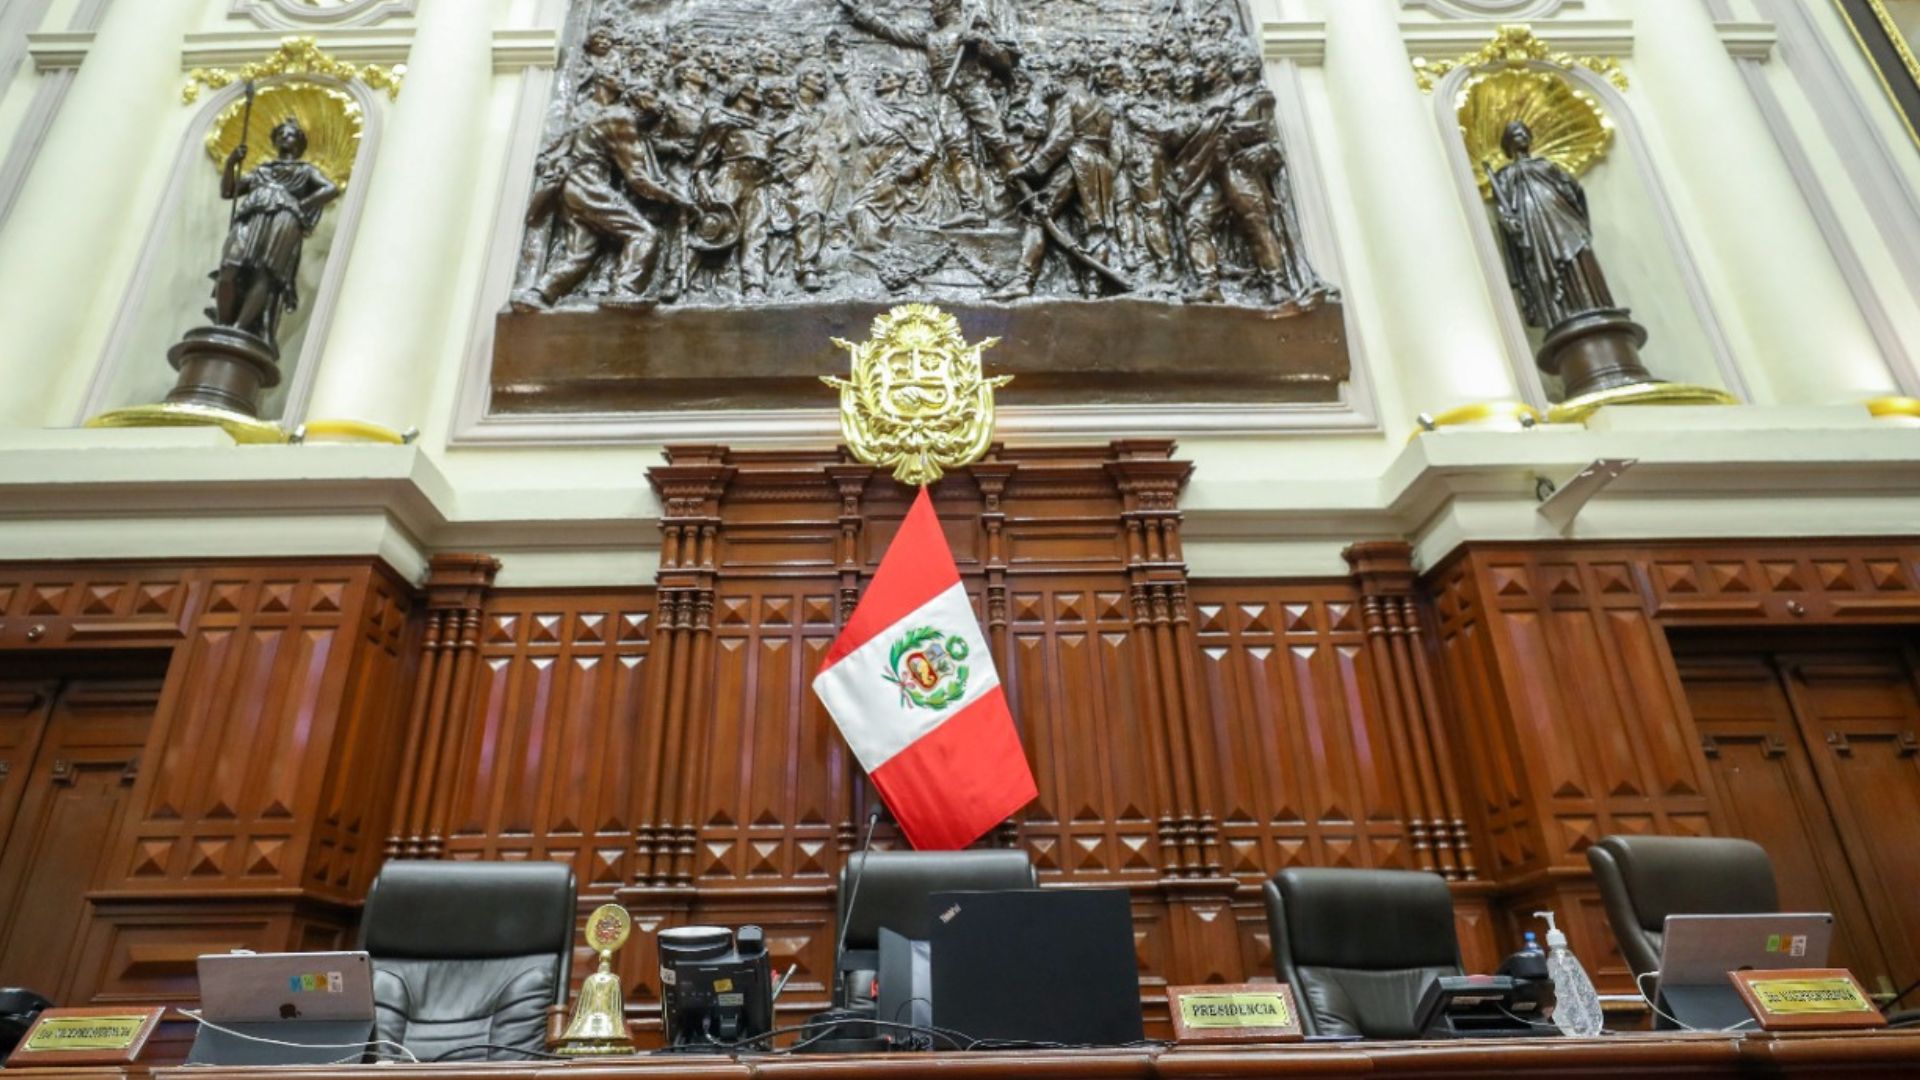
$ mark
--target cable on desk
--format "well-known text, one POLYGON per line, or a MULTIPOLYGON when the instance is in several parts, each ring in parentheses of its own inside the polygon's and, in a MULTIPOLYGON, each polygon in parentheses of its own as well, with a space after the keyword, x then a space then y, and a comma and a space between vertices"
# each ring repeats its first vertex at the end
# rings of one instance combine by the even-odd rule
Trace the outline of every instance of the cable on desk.
POLYGON ((1634 981, 1642 999, 1655 1014, 1674 1024, 1682 1030, 1695 1033, 1733 1033, 1756 1023, 1750 1018, 1725 1028, 1697 1028, 1683 1022, 1661 1009, 1646 992, 1644 980, 1649 977, 1658 977, 1659 971, 1649 971, 1637 975, 1634 981))
POLYGON ((299 1049, 359 1049, 363 1056, 371 1047, 384 1046, 395 1048, 411 1063, 419 1063, 417 1056, 403 1044, 396 1041, 376 1038, 354 1043, 307 1043, 277 1039, 238 1031, 207 1020, 198 1011, 175 1007, 175 1011, 201 1025, 234 1037, 253 1042, 299 1049))
POLYGON ((454 1047, 428 1059, 427 1062, 443 1062, 472 1051, 501 1051, 519 1054, 532 1058, 564 1061, 579 1060, 579 1057, 540 1050, 533 1050, 504 1044, 484 1043, 476 1043, 454 1047))

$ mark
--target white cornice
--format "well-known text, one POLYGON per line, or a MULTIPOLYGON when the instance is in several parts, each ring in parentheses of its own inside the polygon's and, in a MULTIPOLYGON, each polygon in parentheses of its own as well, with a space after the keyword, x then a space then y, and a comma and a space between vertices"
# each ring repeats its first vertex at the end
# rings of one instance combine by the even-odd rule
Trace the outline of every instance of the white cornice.
POLYGON ((1324 62, 1326 51, 1327 27, 1324 21, 1266 21, 1260 24, 1260 37, 1263 55, 1268 60, 1290 60, 1309 65, 1318 65, 1324 62))
MULTIPOLYGON (((1634 45, 1634 25, 1630 19, 1560 20, 1530 24, 1534 35, 1555 49, 1576 55, 1622 58, 1632 56, 1634 45)), ((1404 21, 1399 25, 1410 56, 1438 59, 1473 54, 1492 41, 1503 23, 1495 21, 1404 21)))
POLYGON ((1779 35, 1776 27, 1772 22, 1720 22, 1716 24, 1716 29, 1723 43, 1734 58, 1765 61, 1771 58, 1779 42, 1779 35))
POLYGON ((96 35, 92 32, 69 32, 36 32, 27 34, 28 50, 36 71, 41 73, 79 68, 90 51, 96 35))
MULTIPOLYGON (((286 34, 268 30, 241 30, 187 34, 182 52, 182 69, 237 66, 262 59, 278 50, 286 34)), ((342 61, 388 65, 406 63, 416 33, 412 26, 379 29, 314 29, 310 34, 322 50, 342 61)), ((492 36, 492 61, 495 74, 513 74, 530 67, 554 67, 559 58, 559 36, 556 29, 497 29, 492 36)), ((86 38, 90 43, 91 35, 39 35, 48 38, 86 38)))
MULTIPOLYGON (((1338 573, 1338 549, 1356 539, 1412 540, 1429 566, 1466 541, 1753 538, 1817 535, 1910 536, 1920 532, 1920 442, 1914 429, 1868 419, 1863 408, 1794 412, 1726 408, 1708 416, 1678 410, 1632 409, 1609 429, 1551 426, 1516 432, 1449 430, 1416 438, 1377 476, 1281 477, 1270 470, 1202 469, 1184 498, 1185 538, 1208 553, 1201 567, 1287 565, 1290 573, 1338 573), (1585 508, 1565 535, 1536 512, 1538 479, 1562 484, 1596 459, 1635 458, 1639 464, 1585 508)), ((535 490, 499 490, 454 482, 421 446, 230 447, 215 433, 72 432, 0 441, 0 559, 246 557, 276 554, 379 556, 413 574, 432 552, 456 550, 489 552, 511 563, 513 581, 557 586, 646 581, 645 552, 657 546, 658 504, 644 480, 645 451, 620 470, 622 479, 575 480, 563 463, 535 490)))
POLYGON ((557 66, 559 58, 559 35, 556 29, 509 29, 495 31, 493 38, 493 65, 496 74, 514 74, 528 68, 557 66))
MULTIPOLYGON (((182 52, 182 69, 233 67, 260 60, 276 52, 289 35, 283 31, 261 30, 240 30, 192 33, 185 36, 182 52)), ((304 35, 313 37, 321 50, 342 61, 388 65, 406 62, 414 37, 414 31, 410 26, 390 29, 316 29, 304 35)))

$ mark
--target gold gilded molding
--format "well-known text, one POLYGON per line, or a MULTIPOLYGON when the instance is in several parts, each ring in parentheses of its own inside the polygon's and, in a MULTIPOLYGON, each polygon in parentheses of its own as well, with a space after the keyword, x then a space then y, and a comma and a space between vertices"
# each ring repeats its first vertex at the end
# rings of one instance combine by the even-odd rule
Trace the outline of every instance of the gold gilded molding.
POLYGON ((217 169, 222 167, 229 153, 244 141, 250 149, 241 171, 245 172, 277 156, 271 137, 272 129, 289 116, 297 120, 308 136, 306 159, 340 187, 347 188, 362 138, 365 120, 359 103, 351 94, 334 87, 298 81, 259 87, 246 133, 240 131, 247 110, 244 99, 234 101, 217 117, 205 140, 206 151, 217 169))
POLYGON ((386 89, 390 99, 397 99, 406 70, 404 65, 396 65, 390 69, 375 65, 358 65, 337 59, 320 49, 315 38, 310 36, 290 36, 282 39, 279 49, 262 60, 244 65, 236 72, 224 68, 192 69, 182 90, 182 101, 189 104, 197 100, 202 88, 217 89, 235 83, 281 75, 300 74, 324 75, 345 81, 357 80, 374 89, 386 89))
MULTIPOLYGON (((1854 15, 1843 0, 1833 0, 1836 11, 1846 25, 1893 107, 1916 144, 1920 144, 1920 126, 1904 107, 1887 71, 1876 57, 1854 15)), ((1906 75, 1920 89, 1920 61, 1884 0, 1864 0, 1904 67, 1906 75)))
POLYGON ((1897 418, 1920 419, 1920 398, 1900 396, 1893 396, 1869 400, 1865 403, 1870 415, 1876 419, 1897 418))
POLYGON ((164 402, 118 409, 89 419, 84 426, 90 428, 216 427, 225 430, 238 444, 283 444, 289 441, 288 433, 276 423, 226 410, 188 404, 164 402))
POLYGON ((1613 405, 1736 405, 1740 403, 1738 398, 1724 390, 1690 384, 1655 382, 1620 387, 1566 400, 1549 408, 1548 419, 1554 423, 1581 423, 1601 408, 1613 405))
POLYGON ((857 344, 835 338, 833 343, 851 354, 851 380, 824 375, 821 381, 841 392, 840 415, 843 434, 856 459, 868 464, 892 468, 896 479, 909 486, 925 485, 939 479, 947 470, 963 467, 981 459, 990 444, 994 425, 994 390, 1011 382, 1011 376, 985 377, 980 357, 1000 340, 992 337, 975 344, 966 343, 956 318, 931 304, 905 304, 875 318, 868 341, 857 344))
POLYGON ((1511 121, 1524 121, 1534 133, 1534 154, 1555 162, 1577 178, 1606 156, 1614 137, 1614 126, 1597 101, 1556 72, 1519 68, 1502 68, 1474 74, 1462 88, 1456 100, 1462 135, 1474 166, 1483 200, 1492 196, 1489 168, 1496 172, 1512 162, 1502 147, 1504 132, 1511 121))
POLYGON ((1523 24, 1500 25, 1491 41, 1478 52, 1450 59, 1442 58, 1415 57, 1412 62, 1417 83, 1423 92, 1431 93, 1442 78, 1458 68, 1487 69, 1502 67, 1524 69, 1535 63, 1542 63, 1566 70, 1583 68, 1603 77, 1623 92, 1628 88, 1628 80, 1617 59, 1611 57, 1579 56, 1557 51, 1533 34, 1531 27, 1523 24))
POLYGON ((1520 427, 1530 429, 1543 421, 1541 414, 1531 405, 1516 400, 1474 403, 1456 407, 1436 414, 1422 412, 1417 419, 1418 426, 1409 439, 1445 428, 1482 425, 1498 421, 1516 422, 1520 427))

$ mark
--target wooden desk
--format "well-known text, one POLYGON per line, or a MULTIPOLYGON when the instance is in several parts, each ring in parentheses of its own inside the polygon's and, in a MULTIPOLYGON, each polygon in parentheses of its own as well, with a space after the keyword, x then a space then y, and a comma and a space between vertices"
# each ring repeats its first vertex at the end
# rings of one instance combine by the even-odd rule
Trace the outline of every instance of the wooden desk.
POLYGON ((1143 1049, 1084 1051, 1011 1051, 877 1055, 648 1056, 575 1062, 460 1062, 439 1064, 260 1069, 32 1069, 32 1080, 363 1080, 376 1075, 393 1080, 929 1080, 1206 1080, 1310 1080, 1361 1076, 1477 1080, 1492 1076, 1560 1080, 1644 1080, 1648 1078, 1884 1078, 1906 1080, 1920 1076, 1920 1031, 1880 1031, 1842 1034, 1628 1034, 1588 1040, 1554 1038, 1436 1042, 1315 1044, 1219 1049, 1143 1049))

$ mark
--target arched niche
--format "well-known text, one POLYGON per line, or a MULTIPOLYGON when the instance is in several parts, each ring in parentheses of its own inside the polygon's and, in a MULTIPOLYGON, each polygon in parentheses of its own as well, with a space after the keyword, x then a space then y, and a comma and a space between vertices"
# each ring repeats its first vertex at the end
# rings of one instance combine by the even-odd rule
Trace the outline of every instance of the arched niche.
POLYGON ((1462 19, 1497 19, 1510 21, 1547 18, 1568 10, 1576 10, 1584 6, 1584 0, 1401 0, 1401 8, 1425 10, 1441 18, 1462 19))
MULTIPOLYGON (((245 85, 236 82, 211 95, 189 123, 157 211, 116 315, 76 423, 115 409, 161 401, 173 386, 175 375, 166 353, 185 331, 206 324, 212 284, 208 275, 218 267, 227 231, 229 204, 219 196, 220 166, 207 155, 206 137, 227 108, 242 99, 245 85)), ((281 384, 263 393, 259 417, 291 427, 303 420, 371 177, 382 122, 381 100, 362 83, 302 72, 264 78, 255 84, 263 94, 267 88, 309 84, 350 95, 364 117, 361 138, 344 194, 328 208, 304 246, 298 283, 300 306, 285 316, 280 326, 281 384)))
MULTIPOLYGON (((1520 62, 1525 69, 1557 76, 1598 103, 1615 128, 1610 151, 1581 177, 1592 210, 1596 249, 1615 296, 1650 333, 1642 356, 1651 372, 1661 380, 1721 388, 1745 400, 1749 395, 1699 268, 1641 130, 1625 97, 1605 78, 1589 70, 1537 60, 1520 62)), ((1479 184, 1480 166, 1470 160, 1458 115, 1461 92, 1471 78, 1492 68, 1463 66, 1450 71, 1435 87, 1433 98, 1436 117, 1507 342, 1518 385, 1534 406, 1543 407, 1560 399, 1560 389, 1533 362, 1541 333, 1526 326, 1508 280, 1501 243, 1479 184)))
POLYGON ((247 18, 266 29, 357 28, 375 26, 389 19, 414 15, 418 0, 329 0, 319 3, 308 0, 231 0, 229 15, 247 18))

